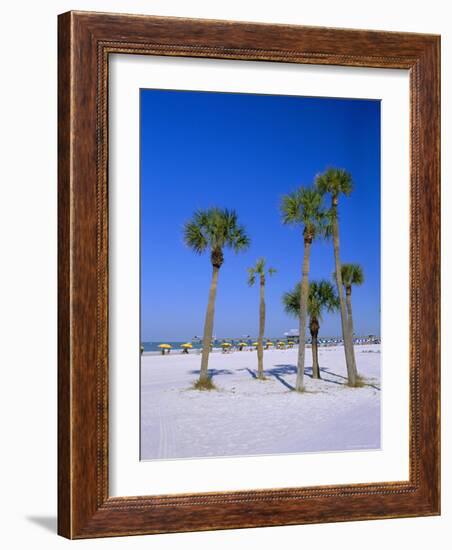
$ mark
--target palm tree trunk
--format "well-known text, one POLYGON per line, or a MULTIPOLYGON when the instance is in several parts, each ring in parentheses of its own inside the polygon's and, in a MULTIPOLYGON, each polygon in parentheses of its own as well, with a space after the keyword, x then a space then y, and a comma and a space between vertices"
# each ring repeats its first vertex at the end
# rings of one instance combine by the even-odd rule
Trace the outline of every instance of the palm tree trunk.
POLYGON ((304 257, 303 261, 300 298, 299 325, 299 339, 298 358, 296 384, 296 391, 301 392, 304 390, 304 373, 305 357, 306 335, 306 328, 307 308, 309 285, 309 280, 310 256, 312 239, 308 238, 305 238, 304 245, 304 257))
POLYGON ((333 225, 333 238, 335 262, 336 280, 340 305, 342 332, 348 379, 349 386, 355 386, 356 382, 356 370, 353 345, 352 340, 349 334, 349 330, 343 291, 340 256, 339 251, 339 231, 337 217, 337 203, 335 203, 333 198, 333 208, 334 212, 333 225))
POLYGON ((259 322, 259 331, 257 351, 258 363, 258 379, 264 379, 263 354, 263 341, 265 326, 265 284, 261 278, 260 287, 260 299, 259 322))
POLYGON ((209 356, 212 338, 215 308, 215 303, 218 279, 219 271, 219 267, 213 265, 212 279, 209 294, 208 303, 205 320, 203 339, 203 348, 202 352, 200 376, 199 381, 205 381, 208 379, 208 366, 209 356))
POLYGON ((353 340, 354 331, 351 300, 351 285, 350 287, 346 287, 346 298, 347 316, 348 322, 349 332, 353 340))
POLYGON ((316 318, 312 318, 310 322, 310 330, 312 342, 312 354, 313 364, 312 371, 314 379, 319 379, 321 378, 320 374, 320 370, 318 358, 318 322, 316 318))

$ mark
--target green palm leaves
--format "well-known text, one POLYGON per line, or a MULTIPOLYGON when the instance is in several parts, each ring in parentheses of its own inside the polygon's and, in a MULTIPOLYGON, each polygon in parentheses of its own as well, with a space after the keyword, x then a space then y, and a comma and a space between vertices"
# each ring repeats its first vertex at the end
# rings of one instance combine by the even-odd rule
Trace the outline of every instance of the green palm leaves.
POLYGON ((350 195, 353 189, 353 183, 351 174, 345 170, 334 168, 329 168, 324 172, 316 176, 315 183, 316 188, 322 195, 329 193, 336 198, 341 194, 348 196, 350 195))
POLYGON ((322 207, 322 194, 315 189, 304 187, 300 187, 299 189, 283 197, 281 206, 282 222, 287 225, 298 225, 302 228, 304 236, 312 240, 318 236, 327 236, 330 224, 328 214, 322 207))
POLYGON ((271 267, 266 270, 266 262, 265 258, 261 258, 256 261, 254 266, 248 268, 248 282, 249 286, 253 286, 256 281, 256 277, 259 277, 261 281, 263 277, 265 283, 265 275, 267 274, 271 276, 275 274, 277 270, 271 267))
MULTIPOLYGON (((308 316, 317 318, 320 322, 325 311, 331 313, 337 311, 339 307, 339 300, 334 287, 328 280, 321 280, 319 281, 311 281, 309 285, 308 304, 308 316)), ((297 283, 292 291, 284 292, 283 299, 283 303, 285 312, 293 316, 298 317, 300 304, 300 283, 297 283)))
POLYGON ((343 284, 346 288, 354 285, 358 286, 364 284, 364 276, 362 267, 358 264, 342 264, 341 269, 342 280, 343 284))
POLYGON ((311 281, 308 303, 308 313, 311 317, 315 317, 320 320, 322 319, 322 315, 324 311, 331 313, 337 311, 339 308, 339 300, 334 287, 329 281, 322 280, 318 282, 316 281, 311 281))
POLYGON ((184 240, 187 246, 200 255, 209 249, 212 255, 212 263, 217 262, 220 267, 223 262, 223 248, 229 248, 236 253, 245 250, 249 247, 250 240, 244 227, 238 223, 238 218, 235 210, 222 209, 214 207, 206 210, 199 210, 195 212, 191 220, 184 225, 184 240))

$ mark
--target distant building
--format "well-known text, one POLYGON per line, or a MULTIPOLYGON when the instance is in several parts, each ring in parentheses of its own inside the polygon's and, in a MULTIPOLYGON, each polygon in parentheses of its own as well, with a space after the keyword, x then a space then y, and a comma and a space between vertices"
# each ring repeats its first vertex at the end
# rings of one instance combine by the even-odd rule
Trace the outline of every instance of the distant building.
POLYGON ((298 343, 299 339, 299 330, 297 329, 290 329, 290 330, 284 333, 284 337, 288 340, 295 341, 293 342, 298 343))

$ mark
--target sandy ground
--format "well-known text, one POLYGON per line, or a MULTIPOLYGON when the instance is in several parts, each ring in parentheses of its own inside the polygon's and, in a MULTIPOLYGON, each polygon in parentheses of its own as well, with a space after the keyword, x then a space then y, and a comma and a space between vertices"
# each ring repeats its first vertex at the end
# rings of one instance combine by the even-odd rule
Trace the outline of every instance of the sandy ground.
POLYGON ((141 459, 161 459, 291 453, 304 452, 373 449, 380 447, 380 344, 355 347, 358 370, 367 384, 361 388, 349 388, 346 384, 346 371, 343 347, 321 348, 319 360, 323 380, 312 380, 311 352, 308 348, 305 375, 306 392, 300 394, 294 391, 297 350, 267 350, 264 354, 265 381, 256 380, 257 361, 256 352, 245 351, 226 354, 214 353, 210 355, 209 370, 218 391, 200 391, 192 389, 192 383, 199 377, 200 357, 197 353, 186 355, 143 355, 141 369, 141 459))

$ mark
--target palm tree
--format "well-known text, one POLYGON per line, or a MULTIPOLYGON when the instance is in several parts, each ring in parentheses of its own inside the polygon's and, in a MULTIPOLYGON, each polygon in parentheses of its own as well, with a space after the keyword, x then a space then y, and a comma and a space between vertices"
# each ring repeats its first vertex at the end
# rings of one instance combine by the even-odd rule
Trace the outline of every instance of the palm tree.
POLYGON ((236 211, 226 209, 214 208, 196 211, 191 220, 184 225, 184 240, 187 246, 199 254, 210 251, 210 258, 213 269, 205 320, 200 375, 198 383, 199 387, 209 387, 208 368, 209 353, 211 347, 214 318, 216 293, 217 289, 219 270, 224 261, 223 248, 229 248, 236 253, 247 249, 250 243, 249 238, 244 227, 238 223, 236 211))
POLYGON ((344 286, 346 294, 347 317, 348 321, 348 329, 353 339, 354 330, 353 323, 351 299, 352 287, 354 285, 358 286, 364 283, 364 276, 362 268, 359 264, 342 264, 341 269, 342 282, 344 286))
POLYGON ((263 339, 265 328, 265 284, 266 280, 265 277, 266 273, 271 276, 277 271, 273 268, 266 269, 266 262, 265 258, 260 258, 253 267, 248 268, 248 285, 253 286, 256 281, 256 276, 259 277, 260 289, 259 325, 259 330, 257 350, 258 364, 258 378, 264 381, 263 356, 263 339))
POLYGON ((322 196, 317 190, 304 187, 301 187, 294 192, 283 197, 281 209, 283 223, 297 225, 302 227, 304 243, 304 254, 302 268, 299 315, 299 342, 297 368, 296 391, 302 392, 304 389, 304 367, 305 361, 306 327, 310 261, 311 246, 314 239, 319 236, 327 236, 328 225, 325 225, 326 220, 324 212, 321 207, 322 200, 322 196))
MULTIPOLYGON (((324 311, 333 312, 339 310, 339 299, 332 284, 325 279, 320 281, 312 281, 309 285, 308 304, 309 326, 312 342, 313 378, 320 379, 320 370, 318 358, 318 335, 320 327, 320 323, 324 311)), ((286 292, 283 296, 283 302, 286 313, 299 317, 300 299, 300 284, 298 283, 292 292, 286 292)))
POLYGON ((353 187, 352 175, 343 169, 330 168, 316 177, 316 187, 320 193, 325 194, 327 193, 331 195, 331 207, 329 214, 331 220, 333 240, 337 289, 340 303, 342 333, 343 338, 348 380, 349 386, 356 386, 357 380, 357 372, 353 344, 352 336, 349 332, 343 289, 341 269, 340 253, 338 213, 339 194, 350 196, 353 187))

